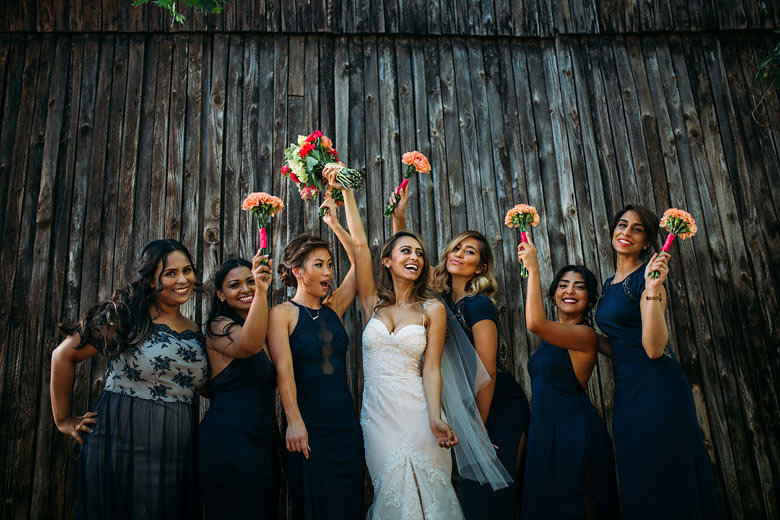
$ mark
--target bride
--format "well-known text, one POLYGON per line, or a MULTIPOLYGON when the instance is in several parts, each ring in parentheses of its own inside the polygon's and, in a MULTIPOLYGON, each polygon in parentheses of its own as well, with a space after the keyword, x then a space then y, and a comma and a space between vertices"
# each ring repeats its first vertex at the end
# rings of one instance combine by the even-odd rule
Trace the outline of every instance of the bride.
MULTIPOLYGON (((429 266, 421 241, 413 233, 401 232, 394 235, 382 248, 379 276, 375 280, 368 242, 353 192, 343 189, 347 222, 356 250, 356 272, 359 297, 367 324, 363 333, 363 355, 364 385, 361 418, 368 467, 374 487, 374 499, 367 518, 388 519, 457 519, 463 516, 451 482, 452 460, 448 449, 459 443, 455 431, 442 419, 441 404, 442 385, 440 364, 445 342, 447 316, 444 306, 427 287, 429 266)), ((339 167, 328 167, 324 173, 333 180, 339 167)))

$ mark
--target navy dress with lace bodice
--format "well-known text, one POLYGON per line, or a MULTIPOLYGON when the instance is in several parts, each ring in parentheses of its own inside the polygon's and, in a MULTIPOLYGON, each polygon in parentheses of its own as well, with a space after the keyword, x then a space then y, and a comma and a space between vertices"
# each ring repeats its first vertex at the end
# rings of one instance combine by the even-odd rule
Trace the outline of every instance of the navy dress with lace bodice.
POLYGON ((623 518, 640 519, 716 519, 721 517, 719 503, 695 410, 690 385, 672 350, 667 346, 663 355, 656 359, 649 358, 642 344, 642 321, 640 309, 640 297, 645 288, 644 274, 646 265, 642 265, 621 283, 613 284, 611 278, 605 282, 595 321, 610 340, 615 384, 613 431, 623 518))
POLYGON ((358 520, 363 518, 364 455, 362 434, 353 398, 347 383, 346 356, 349 338, 338 315, 327 306, 311 310, 292 301, 298 308, 298 320, 289 340, 293 363, 298 405, 308 434, 308 442, 311 449, 308 460, 300 453, 285 452, 285 465, 293 511, 292 519, 358 520))
MULTIPOLYGON (((208 379, 208 364, 201 332, 188 330, 177 332, 162 324, 152 324, 153 332, 145 342, 133 348, 127 348, 108 361, 105 387, 92 409, 98 414, 92 433, 83 435, 84 443, 79 452, 79 518, 98 519, 178 519, 195 517, 198 513, 194 460, 194 436, 199 415, 193 403, 196 391, 208 379)), ((102 353, 106 351, 99 326, 94 326, 89 344, 102 353)))
POLYGON ((265 352, 262 351, 254 356, 234 359, 208 383, 211 396, 210 406, 199 427, 198 434, 198 477, 207 519, 271 519, 277 516, 279 468, 274 453, 275 412, 274 407, 275 372, 265 352))

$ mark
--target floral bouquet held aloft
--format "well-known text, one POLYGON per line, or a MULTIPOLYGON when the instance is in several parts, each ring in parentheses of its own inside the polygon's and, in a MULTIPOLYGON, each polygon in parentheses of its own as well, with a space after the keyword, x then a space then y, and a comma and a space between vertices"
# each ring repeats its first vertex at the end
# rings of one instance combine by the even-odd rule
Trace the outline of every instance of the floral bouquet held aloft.
MULTIPOLYGON (((665 211, 660 221, 660 227, 666 229, 669 233, 661 249, 662 252, 668 252, 675 238, 687 239, 695 235, 697 231, 697 226, 695 220, 691 214, 685 211, 674 208, 670 208, 665 211)), ((660 276, 660 271, 654 270, 648 274, 649 278, 656 279, 660 276)))
MULTIPOLYGON (((338 153, 331 140, 319 130, 307 136, 298 136, 297 144, 292 144, 284 150, 285 163, 281 170, 282 176, 288 176, 296 185, 303 200, 312 200, 324 191, 338 203, 343 203, 343 197, 340 190, 329 187, 322 174, 325 165, 339 162, 338 153)), ((351 168, 344 167, 338 172, 337 179, 342 186, 353 191, 359 189, 363 186, 363 176, 361 172, 351 168)), ((327 209, 323 208, 318 213, 321 218, 327 209)))
POLYGON ((268 247, 268 242, 266 230, 271 218, 280 212, 284 207, 283 201, 279 198, 264 192, 254 192, 249 194, 243 202, 242 209, 249 211, 256 217, 259 229, 259 248, 262 254, 266 254, 266 250, 268 247))
MULTIPOLYGON (((521 235, 521 242, 527 242, 527 232, 529 226, 535 227, 539 224, 540 218, 535 208, 526 204, 517 204, 506 213, 505 220, 505 226, 512 228, 519 228, 521 235)), ((521 265, 521 278, 528 278, 528 269, 523 265, 521 265)))
POLYGON ((400 194, 404 188, 408 185, 409 181, 415 174, 420 173, 429 174, 431 171, 431 167, 427 158, 421 153, 417 151, 403 153, 402 159, 402 163, 407 165, 407 169, 403 175, 404 179, 395 191, 393 201, 386 206, 384 213, 384 217, 391 217, 400 200, 400 194))

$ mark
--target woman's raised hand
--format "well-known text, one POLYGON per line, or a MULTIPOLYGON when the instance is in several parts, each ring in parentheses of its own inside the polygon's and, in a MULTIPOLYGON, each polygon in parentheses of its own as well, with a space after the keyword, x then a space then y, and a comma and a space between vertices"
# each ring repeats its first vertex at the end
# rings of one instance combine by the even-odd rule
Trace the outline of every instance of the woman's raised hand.
POLYGON ((337 177, 338 173, 343 167, 343 165, 338 163, 328 163, 323 167, 322 175, 329 185, 338 189, 343 190, 343 186, 337 181, 337 177))
POLYGON ((319 208, 322 209, 324 208, 327 209, 321 220, 332 229, 334 226, 339 224, 338 217, 338 206, 333 198, 328 194, 319 208))
POLYGON ((528 242, 521 242, 518 246, 517 250, 518 258, 518 262, 524 265, 529 271, 534 270, 538 271, 539 268, 538 263, 538 256, 537 251, 529 235, 527 238, 528 242))
POLYGON ((397 204, 393 211, 393 216, 399 218, 403 218, 405 214, 406 206, 407 208, 409 189, 409 183, 399 192, 393 191, 390 196, 389 203, 397 203, 397 204))
POLYGON ((271 283, 272 277, 272 260, 270 260, 268 255, 263 255, 259 249, 252 261, 252 273, 255 284, 255 292, 267 293, 271 283))
POLYGON ((669 253, 662 251, 653 255, 646 267, 644 275, 645 279, 646 288, 652 288, 662 286, 669 273, 669 268, 668 263, 671 257, 669 253), (650 278, 649 275, 651 271, 657 271, 661 274, 656 278, 650 278))

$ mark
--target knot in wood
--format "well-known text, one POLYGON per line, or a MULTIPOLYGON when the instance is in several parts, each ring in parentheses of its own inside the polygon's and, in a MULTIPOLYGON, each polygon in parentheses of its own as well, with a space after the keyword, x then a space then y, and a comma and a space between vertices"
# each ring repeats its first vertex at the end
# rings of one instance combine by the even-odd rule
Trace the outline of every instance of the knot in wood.
POLYGON ((215 227, 208 227, 204 232, 204 241, 208 244, 213 245, 219 243, 220 237, 220 232, 219 228, 215 227))

